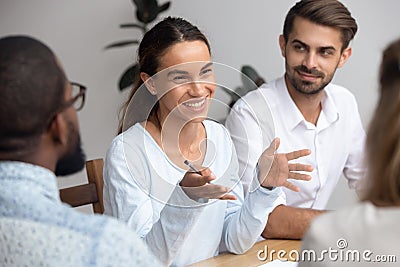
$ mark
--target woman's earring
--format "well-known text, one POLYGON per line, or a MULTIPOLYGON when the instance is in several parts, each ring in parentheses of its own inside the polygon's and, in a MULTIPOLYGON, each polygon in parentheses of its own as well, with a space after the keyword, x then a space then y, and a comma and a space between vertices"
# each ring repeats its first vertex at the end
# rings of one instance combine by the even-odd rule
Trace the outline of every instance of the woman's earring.
POLYGON ((152 95, 156 95, 156 91, 154 90, 152 90, 151 93, 152 95))

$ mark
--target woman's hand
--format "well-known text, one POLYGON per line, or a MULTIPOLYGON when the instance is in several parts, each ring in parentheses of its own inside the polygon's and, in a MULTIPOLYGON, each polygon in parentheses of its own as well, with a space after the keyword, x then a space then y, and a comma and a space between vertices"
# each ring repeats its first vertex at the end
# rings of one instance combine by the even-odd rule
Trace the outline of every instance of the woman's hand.
POLYGON ((217 178, 214 175, 209 168, 205 168, 200 171, 200 173, 192 172, 187 172, 180 183, 180 185, 186 194, 192 199, 197 201, 202 198, 210 199, 233 200, 238 199, 233 195, 227 194, 231 189, 220 185, 209 183, 217 178))
POLYGON ((311 150, 307 149, 297 150, 292 152, 279 154, 275 153, 280 144, 280 138, 275 138, 269 147, 263 152, 258 161, 258 165, 259 171, 258 176, 261 186, 266 187, 274 187, 283 186, 293 191, 300 192, 299 188, 286 179, 306 180, 307 181, 311 179, 310 175, 298 173, 298 171, 302 171, 309 172, 313 171, 313 166, 305 164, 295 163, 289 163, 289 161, 295 159, 306 156, 311 154, 311 150))

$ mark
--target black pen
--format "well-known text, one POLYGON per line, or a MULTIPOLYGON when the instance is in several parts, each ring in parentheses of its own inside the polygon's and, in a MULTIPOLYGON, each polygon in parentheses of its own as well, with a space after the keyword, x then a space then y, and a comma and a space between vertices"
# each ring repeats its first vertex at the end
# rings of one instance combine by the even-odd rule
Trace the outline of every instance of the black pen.
POLYGON ((198 170, 187 160, 185 160, 184 163, 194 172, 202 176, 202 173, 198 170))

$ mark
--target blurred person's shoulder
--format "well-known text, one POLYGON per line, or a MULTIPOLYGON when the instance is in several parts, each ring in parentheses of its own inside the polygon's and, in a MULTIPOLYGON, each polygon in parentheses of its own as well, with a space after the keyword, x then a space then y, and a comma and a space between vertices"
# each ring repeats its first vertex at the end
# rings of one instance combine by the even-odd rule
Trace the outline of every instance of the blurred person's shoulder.
POLYGON ((73 221, 66 221, 65 225, 49 224, 45 222, 35 221, 25 218, 20 218, 4 217, 0 218, 0 229, 2 233, 0 236, 0 258, 1 262, 12 262, 22 266, 36 266, 40 265, 51 266, 153 266, 155 263, 154 257, 150 255, 143 243, 137 236, 122 223, 105 216, 84 214, 73 210, 68 216, 74 213, 78 213, 73 218, 78 225, 76 228, 73 221))
POLYGON ((318 216, 313 222, 303 241, 303 248, 308 249, 318 249, 322 250, 330 247, 334 249, 341 249, 341 246, 346 246, 342 249, 353 249, 370 250, 375 253, 398 253, 396 246, 400 234, 400 230, 397 226, 397 223, 400 219, 400 209, 392 207, 377 207, 369 202, 362 202, 347 208, 331 212, 318 216))

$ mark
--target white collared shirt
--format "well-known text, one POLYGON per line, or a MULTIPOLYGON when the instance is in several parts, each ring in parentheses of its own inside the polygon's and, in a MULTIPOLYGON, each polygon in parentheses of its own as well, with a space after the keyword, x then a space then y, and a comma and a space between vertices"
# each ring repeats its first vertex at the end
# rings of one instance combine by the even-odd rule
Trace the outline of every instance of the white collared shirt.
POLYGON ((258 89, 249 93, 236 103, 227 118, 226 125, 230 133, 236 148, 239 162, 239 172, 243 176, 241 180, 246 191, 252 179, 255 166, 261 154, 269 145, 275 137, 279 137, 281 141, 278 153, 285 153, 306 148, 311 150, 311 155, 292 161, 313 165, 314 169, 311 181, 304 181, 290 180, 302 190, 298 193, 284 188, 287 205, 304 208, 324 209, 342 173, 347 178, 349 187, 359 189, 358 181, 364 176, 365 172, 363 161, 363 154, 365 138, 365 133, 360 118, 356 101, 353 95, 345 88, 332 84, 327 85, 324 90, 324 95, 322 101, 322 109, 316 125, 306 121, 289 94, 283 77, 263 85, 258 89))

